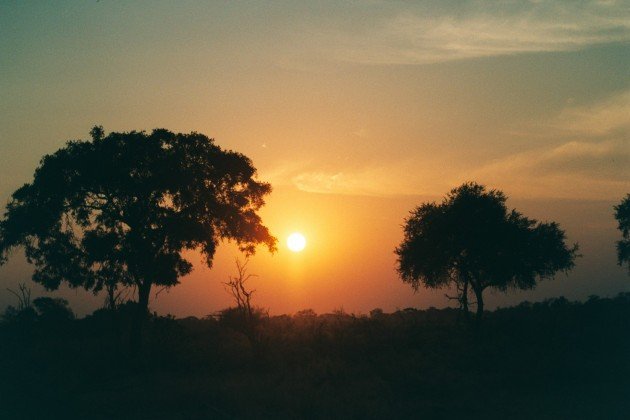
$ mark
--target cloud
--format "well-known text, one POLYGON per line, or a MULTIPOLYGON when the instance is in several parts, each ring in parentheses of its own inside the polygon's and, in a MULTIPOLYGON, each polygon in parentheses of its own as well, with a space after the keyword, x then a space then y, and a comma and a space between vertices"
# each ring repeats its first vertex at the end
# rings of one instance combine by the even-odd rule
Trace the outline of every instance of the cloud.
POLYGON ((616 135, 628 137, 630 130, 630 90, 619 93, 601 102, 591 106, 567 108, 560 114, 555 123, 556 127, 578 133, 592 136, 603 135, 616 135))
POLYGON ((265 171, 264 180, 270 182, 274 185, 283 186, 289 185, 305 192, 330 194, 385 196, 419 194, 438 194, 445 188, 450 188, 450 183, 446 182, 448 169, 440 161, 428 162, 418 158, 400 161, 394 160, 382 162, 378 164, 350 165, 341 166, 322 165, 316 161, 290 162, 280 162, 272 169, 265 171))
POLYGON ((446 1, 405 4, 391 11, 387 18, 373 20, 370 25, 358 30, 352 26, 337 34, 336 39, 330 41, 330 51, 337 59, 353 62, 380 64, 411 64, 430 63, 460 59, 506 55, 529 52, 570 51, 597 44, 630 41, 630 9, 625 1, 535 1, 509 2, 496 0, 492 1, 468 1, 455 4, 446 1))
POLYGON ((590 144, 567 144, 550 152, 521 154, 510 157, 497 163, 491 164, 471 173, 472 179, 521 197, 540 198, 590 199, 595 200, 624 196, 630 186, 628 181, 630 174, 625 167, 629 164, 628 155, 620 157, 612 154, 605 157, 583 152, 594 148, 590 144), (576 149, 569 153, 564 153, 562 149, 576 149), (625 158, 625 163, 620 162, 625 158))
POLYGON ((329 194, 381 196, 428 195, 440 196, 461 183, 473 180, 521 197, 538 198, 604 199, 625 195, 630 189, 630 140, 621 138, 601 141, 568 141, 557 146, 513 154, 475 168, 461 166, 443 159, 437 159, 433 162, 421 162, 421 158, 398 162, 391 162, 379 166, 339 170, 316 170, 313 166, 297 165, 288 170, 280 170, 275 173, 282 178, 276 177, 272 184, 277 185, 291 185, 299 190, 312 193, 329 194))
POLYGON ((621 196, 630 190, 630 142, 627 138, 599 141, 568 141, 552 148, 541 148, 511 155, 474 168, 462 166, 442 158, 431 162, 422 162, 420 158, 357 169, 331 170, 316 170, 314 165, 297 165, 275 172, 273 185, 291 185, 299 190, 312 193, 329 194, 381 196, 420 195, 431 195, 440 196, 452 188, 464 182, 473 180, 521 197, 538 198, 604 199, 621 196))
POLYGON ((621 196, 630 191, 630 91, 625 91, 614 95, 600 102, 588 106, 568 107, 550 124, 553 130, 549 139, 557 144, 511 155, 482 166, 471 173, 472 178, 498 186, 506 186, 524 196, 599 199, 604 199, 621 196))
POLYGON ((484 177, 491 175, 502 177, 524 176, 538 178, 552 175, 573 176, 584 176, 592 179, 613 180, 623 181, 630 180, 630 142, 627 138, 597 142, 585 141, 571 141, 549 149, 541 149, 515 154, 484 166, 474 172, 477 176, 484 177))
POLYGON ((351 172, 325 172, 319 171, 305 172, 295 175, 292 179, 293 185, 302 191, 316 193, 342 194, 351 195, 378 195, 376 196, 404 194, 408 193, 408 186, 402 185, 397 176, 391 176, 384 177, 378 174, 384 170, 380 168, 369 169, 351 172))
POLYGON ((376 167, 340 172, 312 171, 299 173, 292 178, 292 182, 295 187, 302 191, 316 193, 383 196, 392 195, 404 195, 412 192, 420 192, 423 188, 419 185, 411 186, 399 172, 398 165, 391 167, 376 167))
POLYGON ((302 191, 314 193, 381 196, 404 195, 440 195, 463 182, 473 180, 505 191, 511 195, 534 198, 604 199, 622 196, 630 190, 630 91, 623 91, 588 106, 568 106, 548 124, 533 126, 517 134, 519 142, 526 141, 528 137, 535 137, 538 144, 544 139, 548 145, 517 153, 508 154, 488 162, 454 160, 445 155, 414 155, 402 160, 393 159, 359 165, 340 166, 316 161, 279 163, 272 171, 265 171, 266 177, 273 185, 291 185, 302 191))

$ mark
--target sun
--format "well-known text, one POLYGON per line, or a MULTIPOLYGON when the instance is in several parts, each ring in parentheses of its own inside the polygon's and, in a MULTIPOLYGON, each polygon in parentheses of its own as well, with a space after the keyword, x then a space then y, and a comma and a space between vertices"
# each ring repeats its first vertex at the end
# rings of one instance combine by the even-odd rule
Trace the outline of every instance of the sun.
POLYGON ((306 239, 301 233, 295 232, 288 236, 287 241, 287 245, 290 250, 294 252, 300 252, 305 248, 306 244, 306 239))

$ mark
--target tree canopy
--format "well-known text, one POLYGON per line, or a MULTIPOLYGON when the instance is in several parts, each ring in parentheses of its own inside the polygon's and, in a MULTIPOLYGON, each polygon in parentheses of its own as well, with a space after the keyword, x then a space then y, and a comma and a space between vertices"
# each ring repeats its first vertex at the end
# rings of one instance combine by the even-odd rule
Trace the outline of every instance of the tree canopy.
POLYGON ((413 210, 404 225, 404 239, 395 252, 398 256, 398 271, 403 281, 410 284, 416 291, 421 285, 430 288, 456 286, 461 307, 468 313, 469 293, 475 294, 478 318, 483 314, 483 291, 488 288, 505 291, 510 288, 530 289, 535 287, 538 280, 551 277, 558 271, 568 271, 573 267, 578 248, 577 243, 569 248, 565 243, 565 234, 555 222, 545 223, 527 218, 515 210, 508 210, 506 206, 506 196, 499 190, 487 190, 484 186, 474 183, 466 183, 447 194, 441 203, 424 203, 413 210))
POLYGON ((264 197, 271 192, 271 185, 256 180, 256 171, 250 159, 240 153, 222 149, 211 139, 200 133, 177 134, 164 129, 156 129, 149 134, 137 131, 105 134, 101 126, 91 130, 91 140, 68 142, 65 147, 42 159, 32 181, 14 192, 0 225, 0 263, 5 262, 11 248, 23 246, 28 261, 35 265, 33 280, 50 289, 57 289, 63 281, 72 287, 82 287, 96 293, 105 287, 130 286, 137 288, 140 306, 147 309, 151 285, 172 286, 179 282, 179 278, 192 270, 192 265, 181 253, 185 250, 199 250, 210 267, 218 244, 222 240, 235 240, 242 252, 254 254, 256 245, 263 244, 273 253, 277 241, 263 224, 257 212, 264 204, 264 197))
POLYGON ((630 193, 620 202, 620 204, 614 207, 615 211, 615 217, 618 222, 618 228, 622 234, 622 239, 617 242, 617 247, 618 261, 619 265, 623 265, 625 262, 628 266, 629 273, 630 275, 630 193))

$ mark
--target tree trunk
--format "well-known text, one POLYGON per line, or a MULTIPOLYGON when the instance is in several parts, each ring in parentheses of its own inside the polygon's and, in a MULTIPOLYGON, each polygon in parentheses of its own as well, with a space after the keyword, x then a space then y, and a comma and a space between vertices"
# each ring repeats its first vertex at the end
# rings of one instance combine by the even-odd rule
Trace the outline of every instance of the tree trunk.
POLYGON ((138 302, 139 310, 146 314, 148 311, 148 306, 150 294, 152 283, 149 281, 145 281, 139 286, 138 291, 138 302))
POLYGON ((477 302, 476 319, 477 322, 480 322, 483 316, 484 309, 483 296, 482 297, 483 289, 480 287, 474 287, 473 285, 473 289, 476 297, 477 302))
POLYGON ((463 288, 461 302, 463 311, 466 319, 470 318, 469 317, 468 293, 468 282, 465 282, 463 288))
POLYGON ((139 284, 138 289, 138 304, 135 316, 133 317, 131 335, 131 348, 132 352, 137 354, 141 349, 143 342, 143 333, 148 313, 148 306, 150 293, 152 282, 146 281, 139 284))
POLYGON ((107 308, 111 310, 115 310, 116 309, 116 305, 115 292, 116 290, 114 285, 110 284, 106 286, 107 294, 107 308))

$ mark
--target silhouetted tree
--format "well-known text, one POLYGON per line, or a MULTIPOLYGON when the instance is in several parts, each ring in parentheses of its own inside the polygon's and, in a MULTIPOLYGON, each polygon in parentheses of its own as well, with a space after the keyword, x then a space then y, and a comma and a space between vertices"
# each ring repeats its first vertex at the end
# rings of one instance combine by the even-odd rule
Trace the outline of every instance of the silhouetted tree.
POLYGON ((68 301, 62 298, 40 297, 33 300, 33 305, 40 319, 41 320, 53 323, 58 323, 74 319, 74 314, 68 304, 68 301))
POLYGON ((31 301, 31 289, 21 282, 18 286, 18 291, 7 288, 7 290, 18 299, 18 303, 17 307, 10 305, 6 307, 2 317, 3 321, 13 323, 17 323, 32 322, 36 320, 37 314, 31 301))
POLYGON ((384 315, 384 311, 380 308, 375 308, 370 311, 370 317, 373 318, 377 319, 378 318, 382 318, 384 315))
POLYGON ((249 262, 249 258, 246 258, 244 263, 237 258, 236 260, 237 276, 228 276, 228 281, 223 283, 226 291, 232 295, 237 305, 237 309, 243 314, 246 321, 247 327, 251 326, 253 318, 251 303, 252 294, 256 291, 253 289, 248 289, 246 284, 249 279, 258 276, 247 273, 247 266, 249 262))
POLYGON ((621 201, 620 205, 614 206, 615 213, 615 217, 618 222, 618 228, 622 233, 622 239, 617 242, 618 263, 619 265, 628 264, 629 275, 630 273, 630 193, 621 201))
POLYGON ((11 289, 7 288, 7 292, 8 291, 15 296, 18 300, 18 305, 17 310, 21 311, 22 310, 32 307, 31 298, 31 291, 29 287, 24 283, 20 283, 18 286, 19 293, 11 289))
POLYGON ((307 309, 300 310, 295 313, 294 317, 302 318, 307 317, 317 317, 317 314, 313 309, 309 308, 307 309))
POLYGON ((254 254, 256 244, 265 244, 272 253, 277 243, 257 214, 271 188, 269 184, 256 181, 256 170, 249 159, 240 153, 223 150, 202 133, 178 134, 159 128, 149 134, 135 131, 105 135, 101 126, 91 130, 91 141, 69 141, 65 147, 42 159, 32 182, 14 191, 0 226, 0 263, 5 262, 10 249, 23 245, 28 261, 36 265, 33 280, 50 289, 57 289, 62 282, 96 292, 107 287, 114 297, 117 286, 137 288, 139 308, 146 314, 152 285, 169 287, 177 284, 180 277, 192 271, 192 264, 181 255, 184 250, 198 250, 204 255, 207 265, 211 266, 218 242, 223 239, 234 240, 245 254, 254 254))
POLYGON ((133 293, 134 290, 130 288, 124 287, 120 290, 119 289, 118 284, 114 282, 111 282, 107 284, 106 283, 105 288, 106 296, 104 302, 104 308, 111 310, 116 310, 120 305, 124 303, 129 295, 133 293))
POLYGON ((477 309, 477 319, 481 319, 483 312, 483 291, 489 287, 503 291, 509 288, 528 289, 534 288, 538 279, 551 277, 558 271, 568 271, 573 267, 578 248, 577 244, 570 248, 565 243, 565 234, 556 223, 542 223, 525 217, 513 209, 509 212, 505 204, 507 198, 500 190, 487 191, 484 186, 473 183, 466 183, 448 193, 440 204, 426 203, 417 207, 405 221, 403 241, 395 251, 398 256, 398 271, 404 282, 409 283, 416 290, 422 285, 429 288, 456 286, 461 309, 468 312, 469 294, 475 294, 477 309))

